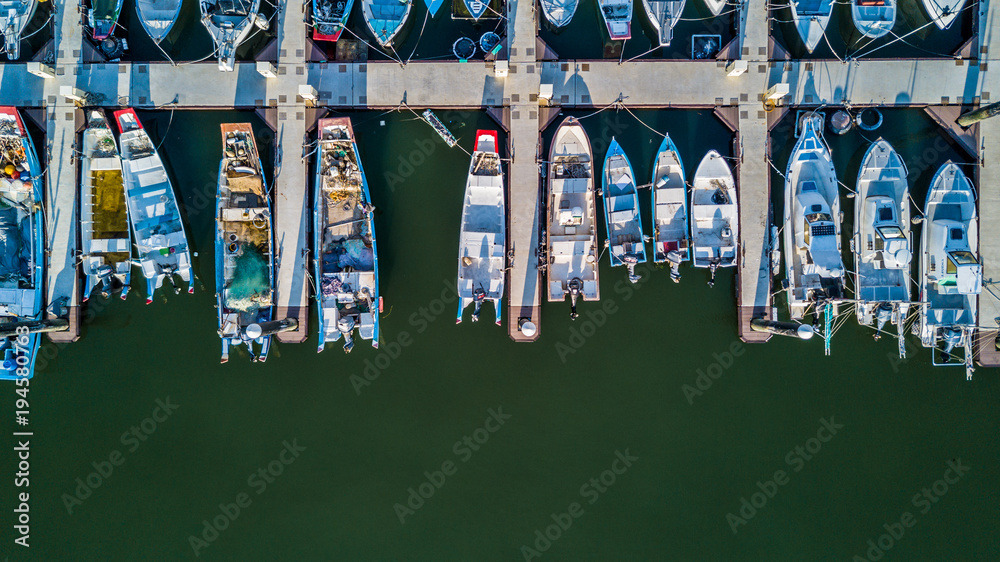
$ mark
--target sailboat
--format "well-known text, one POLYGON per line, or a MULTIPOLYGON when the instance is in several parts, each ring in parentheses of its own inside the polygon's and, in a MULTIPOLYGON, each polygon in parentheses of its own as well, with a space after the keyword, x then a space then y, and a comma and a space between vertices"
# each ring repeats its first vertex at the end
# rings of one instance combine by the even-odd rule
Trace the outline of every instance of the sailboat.
POLYGON ((486 13, 490 0, 462 0, 465 6, 469 12, 473 20, 478 20, 486 13))
POLYGON ((315 273, 317 284, 319 352, 323 351, 326 342, 336 342, 344 338, 343 350, 348 354, 353 349, 355 328, 359 338, 370 341, 375 349, 379 344, 379 316, 382 306, 379 290, 378 261, 374 223, 374 210, 351 121, 346 117, 319 120, 319 154, 317 158, 314 199, 316 206, 314 229, 315 273))
POLYGON ((923 0, 923 5, 931 20, 941 29, 948 29, 954 22, 963 9, 966 0, 923 0))
POLYGON ((313 27, 312 36, 313 40, 336 42, 342 33, 350 15, 354 0, 312 0, 312 13, 313 27))
POLYGON ((87 20, 92 30, 92 37, 94 41, 102 41, 112 34, 117 23, 123 4, 123 0, 90 0, 90 7, 87 13, 87 20))
POLYGON ((671 279, 678 283, 681 277, 679 270, 680 264, 690 259, 688 229, 687 193, 684 168, 678 150, 669 136, 665 136, 656 154, 651 184, 654 234, 653 243, 654 250, 653 255, 654 263, 670 262, 671 268, 671 279))
POLYGON ((263 326, 272 321, 274 308, 273 233, 270 203, 259 154, 251 126, 247 123, 225 124, 221 125, 223 154, 220 163, 217 198, 215 256, 218 332, 222 341, 221 363, 228 362, 230 347, 246 344, 252 361, 266 361, 272 337, 263 326), (254 352, 254 343, 260 346, 259 355, 254 352))
POLYGON ((33 16, 38 5, 38 0, 0 0, 0 30, 4 34, 6 54, 9 60, 17 60, 20 56, 20 47, 21 37, 25 28, 33 16))
POLYGON ((610 37, 613 40, 625 40, 631 37, 630 27, 633 8, 633 4, 632 0, 598 0, 598 5, 610 37))
POLYGON ((501 322, 501 309, 500 304, 504 291, 505 266, 506 260, 505 237, 506 215, 502 169, 498 149, 497 131, 478 130, 476 134, 476 144, 471 161, 464 198, 460 236, 457 283, 459 302, 456 323, 461 323, 463 312, 471 303, 475 305, 472 322, 478 321, 483 302, 488 300, 493 302, 495 309, 495 323, 499 326, 501 322))
POLYGON ((784 205, 784 252, 788 303, 791 319, 800 320, 810 307, 814 307, 815 318, 823 315, 830 319, 837 314, 837 302, 843 299, 845 270, 841 254, 841 216, 838 184, 830 150, 822 136, 823 117, 814 113, 803 118, 801 134, 790 157, 786 173, 784 205))
POLYGON ((218 56, 219 70, 229 72, 234 70, 236 51, 249 35, 257 19, 260 0, 201 0, 199 5, 201 10, 201 21, 212 37, 218 56))
POLYGON ((399 32, 410 13, 413 0, 362 0, 363 15, 367 26, 380 45, 384 47, 389 46, 399 32))
POLYGON ((896 0, 852 0, 852 17, 855 25, 860 32, 868 38, 874 39, 887 35, 894 25, 897 11, 896 0))
POLYGON ((630 163, 620 145, 613 137, 604 162, 604 169, 602 186, 606 228, 608 239, 610 265, 614 267, 627 265, 629 282, 636 283, 640 278, 634 271, 636 265, 647 261, 635 177, 630 163))
POLYGON ((642 0, 643 6, 651 24, 657 32, 659 43, 661 47, 669 46, 673 35, 673 29, 679 20, 685 6, 686 0, 642 0))
POLYGON ((705 4, 709 9, 713 16, 719 16, 722 12, 723 8, 727 5, 727 0, 705 0, 705 4))
POLYGON ((136 0, 136 11, 142 25, 155 43, 159 44, 166 38, 179 16, 182 6, 182 0, 136 0))
POLYGON ((594 190, 593 163, 591 144, 585 130, 575 117, 567 117, 557 128, 550 150, 548 182, 547 259, 548 301, 553 302, 564 301, 567 294, 571 300, 571 318, 577 318, 577 300, 594 301, 599 300, 598 251, 596 221, 596 199, 594 190))
POLYGON ((103 296, 108 297, 113 290, 121 288, 121 298, 125 299, 130 288, 131 266, 131 245, 128 213, 122 171, 122 166, 113 135, 102 112, 91 111, 88 120, 88 125, 83 134, 80 181, 81 207, 80 235, 82 250, 82 268, 85 279, 83 298, 85 302, 96 288, 101 288, 103 296))
POLYGON ((195 280, 192 272, 189 246, 181 219, 176 196, 162 161, 133 109, 126 109, 113 113, 121 133, 119 139, 129 216, 138 252, 139 265, 146 280, 147 290, 146 304, 151 303, 156 290, 161 288, 164 280, 169 280, 173 284, 175 275, 188 284, 188 292, 193 294, 195 280))
POLYGON ((580 0, 540 0, 541 7, 547 19, 553 27, 560 28, 569 24, 577 9, 580 0))
POLYGON ((713 287, 717 268, 722 267, 735 267, 737 260, 737 249, 739 233, 738 201, 734 178, 730 169, 724 158, 716 150, 711 150, 703 158, 695 172, 691 188, 691 242, 693 257, 693 266, 699 268, 709 268, 711 275, 708 285, 713 287))
POLYGON ((0 320, 5 326, 4 335, 0 340, 0 379, 32 378, 40 336, 37 330, 32 330, 25 325, 35 325, 42 319, 43 275, 45 268, 43 197, 43 177, 34 145, 15 107, 3 106, 0 110, 0 320))
POLYGON ((803 41, 808 52, 812 53, 816 47, 823 38, 832 13, 833 0, 792 0, 790 4, 793 21, 798 32, 803 41))
POLYGON ((858 302, 856 311, 859 324, 876 326, 875 339, 879 338, 886 323, 897 325, 901 355, 905 354, 903 343, 903 328, 910 302, 910 282, 912 251, 909 196, 906 168, 900 156, 886 140, 878 139, 865 153, 858 178, 855 202, 854 233, 851 244, 855 259, 855 289, 858 302))
POLYGON ((965 363, 968 379, 972 374, 972 347, 977 321, 977 300, 982 288, 982 269, 978 257, 978 220, 976 208, 976 194, 970 181, 957 165, 949 161, 939 169, 932 180, 925 204, 921 237, 919 334, 923 346, 933 349, 932 362, 935 366, 965 363), (964 360, 960 363, 953 360, 953 350, 964 347, 964 360))

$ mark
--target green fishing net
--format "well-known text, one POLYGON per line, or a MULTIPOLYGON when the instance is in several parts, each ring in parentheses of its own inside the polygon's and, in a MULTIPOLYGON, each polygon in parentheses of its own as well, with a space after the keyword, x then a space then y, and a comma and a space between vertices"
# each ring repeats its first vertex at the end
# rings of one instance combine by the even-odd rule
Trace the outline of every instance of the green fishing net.
POLYGON ((243 244, 242 250, 235 260, 235 273, 226 290, 227 305, 232 309, 244 312, 249 312, 271 305, 271 294, 269 268, 267 260, 259 248, 252 244, 243 244))

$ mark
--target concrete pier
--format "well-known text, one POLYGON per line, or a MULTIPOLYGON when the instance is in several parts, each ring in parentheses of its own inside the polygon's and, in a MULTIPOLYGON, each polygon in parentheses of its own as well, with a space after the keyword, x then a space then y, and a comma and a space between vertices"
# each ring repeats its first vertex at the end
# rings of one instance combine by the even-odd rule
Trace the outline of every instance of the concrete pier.
MULTIPOLYGON (((978 178, 974 178, 979 200, 979 231, 980 254, 983 267, 983 290, 978 300, 979 316, 979 330, 975 347, 977 363, 985 367, 1000 367, 1000 353, 994 343, 1000 329, 1000 188, 1000 118, 994 117, 983 120, 972 127, 979 131, 977 142, 981 167, 976 168, 978 178)), ((982 50, 988 54, 990 38, 1000 32, 1000 7, 991 2, 986 6, 980 5, 980 21, 988 33, 979 33, 984 42, 982 50)), ((983 105, 988 104, 987 93, 997 92, 995 98, 1000 98, 1000 75, 983 72, 982 89, 983 105)))

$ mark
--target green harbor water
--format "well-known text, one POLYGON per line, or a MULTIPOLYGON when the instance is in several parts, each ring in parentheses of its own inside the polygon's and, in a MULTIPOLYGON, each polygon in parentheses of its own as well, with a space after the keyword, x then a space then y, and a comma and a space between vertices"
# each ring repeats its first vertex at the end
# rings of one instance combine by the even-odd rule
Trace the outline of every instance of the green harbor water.
MULTIPOLYGON (((243 352, 220 366, 213 293, 213 207, 222 121, 251 121, 272 177, 273 134, 250 112, 140 112, 181 198, 199 282, 194 295, 164 291, 147 307, 140 288, 127 300, 94 298, 86 304, 82 340, 64 347, 45 342, 31 387, 29 426, 15 425, 15 385, 2 386, 3 432, 0 555, 13 560, 851 560, 879 555, 883 560, 989 560, 996 556, 998 421, 996 372, 982 369, 967 383, 962 369, 931 368, 929 354, 911 336, 909 358, 899 361, 892 338, 876 341, 850 319, 832 340, 833 356, 824 358, 821 342, 776 338, 764 345, 742 345, 737 338, 734 271, 722 271, 714 288, 706 286, 707 272, 684 266, 681 284, 670 283, 668 270, 642 266, 637 286, 601 259, 602 302, 581 304, 579 320, 570 321, 568 303, 543 303, 541 337, 535 344, 516 344, 491 322, 454 324, 456 249, 468 154, 445 145, 428 126, 409 113, 352 112, 374 204, 385 309, 380 350, 361 341, 347 357, 335 345, 316 355, 314 332, 304 345, 275 345, 266 364, 251 364, 243 352), (30 487, 15 486, 17 431, 30 430, 30 487), (16 493, 30 493, 30 549, 15 544, 16 493)), ((682 153, 688 180, 707 149, 732 157, 732 133, 708 110, 619 112, 578 111, 600 160, 613 136, 621 142, 642 184, 649 175, 660 132, 669 132, 682 153)), ((921 201, 931 174, 946 159, 968 160, 919 110, 893 110, 877 133, 890 140, 908 162, 916 201, 921 201)), ((840 180, 852 186, 867 141, 855 132, 830 139, 840 180)), ((498 128, 484 112, 439 111, 440 117, 469 151, 477 128, 498 128)), ((774 156, 782 171, 793 141, 788 118, 775 129, 774 156)), ((640 192, 644 225, 649 232, 649 191, 640 192)), ((776 202, 783 183, 772 177, 776 202)), ((544 134, 546 149, 557 121, 544 134)))

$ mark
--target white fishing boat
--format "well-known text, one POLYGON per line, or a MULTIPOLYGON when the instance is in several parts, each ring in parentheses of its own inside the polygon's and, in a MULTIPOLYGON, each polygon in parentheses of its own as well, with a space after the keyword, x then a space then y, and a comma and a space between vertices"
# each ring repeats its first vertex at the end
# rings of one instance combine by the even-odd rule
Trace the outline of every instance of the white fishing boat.
POLYGON ((370 31, 382 47, 386 47, 391 44, 401 29, 411 10, 413 0, 362 0, 362 9, 365 22, 370 31))
POLYGON ((631 164, 618 142, 613 137, 604 161, 602 187, 609 258, 612 268, 624 265, 628 268, 628 280, 635 284, 641 277, 635 273, 635 265, 647 262, 635 176, 631 164))
POLYGON ((266 361, 272 337, 267 328, 273 319, 274 306, 273 244, 272 215, 260 158, 251 125, 247 123, 225 123, 221 125, 222 139, 222 157, 220 162, 217 197, 215 256, 218 332, 222 342, 221 363, 228 362, 230 346, 246 345, 252 361, 266 361), (260 347, 259 354, 255 353, 255 344, 260 347))
POLYGON ((541 7, 547 19, 553 27, 560 28, 568 25, 575 13, 579 4, 579 0, 540 0, 541 7))
POLYGON ((727 0, 705 0, 705 4, 709 9, 713 16, 717 16, 721 14, 727 3, 727 0))
POLYGON ((947 29, 954 23, 958 16, 962 11, 966 0, 923 0, 923 5, 931 20, 941 29, 947 29))
POLYGON ((220 70, 230 72, 234 70, 236 51, 249 35, 257 19, 260 0, 200 0, 201 22, 211 35, 216 51, 220 70))
POLYGON ((344 339, 343 350, 348 353, 353 349, 355 328, 359 338, 370 341, 374 348, 378 348, 380 331, 379 315, 382 309, 382 300, 379 292, 378 257, 374 225, 374 210, 350 118, 323 118, 319 122, 319 154, 317 158, 314 199, 317 203, 314 218, 315 275, 317 282, 319 353, 327 343, 344 339))
POLYGON ((808 52, 812 53, 824 36, 832 13, 833 0, 792 0, 790 4, 794 24, 808 52))
POLYGON ((38 0, 0 0, 0 30, 4 35, 6 53, 9 60, 17 60, 20 56, 20 44, 24 30, 32 18, 38 6, 38 0))
POLYGON ((932 359, 933 365, 965 364, 968 378, 972 375, 973 342, 977 321, 977 300, 982 288, 982 270, 978 256, 978 223, 975 191, 970 181, 957 165, 949 161, 940 168, 932 180, 925 204, 921 238, 919 335, 923 346, 933 349, 932 359), (957 357, 953 352, 959 348, 964 348, 964 358, 957 357))
MULTIPOLYGON (((151 304, 155 292, 167 279, 174 285, 174 274, 188 284, 188 293, 194 293, 194 280, 191 268, 191 257, 185 231, 181 219, 176 196, 162 161, 149 137, 131 108, 115 112, 115 118, 121 132, 119 139, 129 215, 138 252, 139 265, 146 280, 147 290, 146 302, 151 304)), ((181 291, 175 285, 175 292, 181 291)))
POLYGON ((854 218, 854 233, 851 244, 855 259, 855 289, 857 300, 856 314, 860 325, 876 325, 875 339, 879 338, 886 323, 897 326, 901 354, 905 353, 902 342, 904 325, 910 303, 912 244, 907 170, 900 156, 887 141, 880 139, 873 143, 864 156, 858 178, 854 218))
POLYGON ((182 0, 136 0, 136 11, 141 23, 154 42, 158 44, 165 39, 178 19, 182 6, 182 0))
POLYGON ((659 43, 661 47, 669 46, 673 35, 673 29, 679 20, 685 6, 686 0, 642 0, 643 6, 651 24, 657 32, 659 43))
POLYGON ((85 302, 96 288, 100 288, 104 297, 108 297, 114 290, 121 289, 121 298, 125 299, 130 288, 130 277, 132 264, 130 231, 121 162, 113 135, 102 112, 93 110, 88 117, 88 125, 83 134, 80 177, 81 209, 80 235, 82 251, 81 262, 85 283, 83 298, 85 302))
POLYGON ((489 6, 489 0, 462 0, 473 20, 479 20, 485 13, 489 6))
POLYGON ((737 253, 739 230, 738 202, 735 181, 730 168, 723 157, 716 150, 711 150, 704 157, 696 170, 691 187, 691 204, 690 211, 692 258, 694 267, 710 269, 711 275, 709 285, 713 286, 717 267, 734 267, 737 262, 737 253))
POLYGON ((680 264, 690 259, 687 194, 684 168, 678 150, 670 138, 666 136, 661 143, 655 158, 652 179, 652 200, 654 233, 653 244, 654 263, 671 263, 671 279, 678 283, 681 277, 679 270, 680 264))
POLYGON ((598 0, 598 6, 600 10, 608 32, 612 40, 625 40, 631 37, 630 27, 633 9, 633 0, 598 0))
POLYGON ((790 157, 786 173, 784 205, 784 255, 788 303, 791 319, 800 321, 809 309, 815 307, 813 312, 817 319, 822 314, 828 319, 837 315, 837 302, 843 299, 845 269, 841 255, 841 219, 838 184, 830 150, 822 136, 823 118, 818 114, 811 114, 802 119, 802 130, 790 157))
POLYGON ((897 9, 896 0, 852 0, 852 18, 857 29, 865 36, 872 39, 881 37, 889 33, 895 23, 897 9))
POLYGON ((577 300, 592 301, 599 300, 598 251, 596 219, 596 199, 594 187, 592 150, 586 131, 575 117, 567 117, 557 129, 550 148, 547 205, 547 261, 548 301, 553 302, 564 301, 567 294, 571 300, 571 318, 577 318, 577 300))
POLYGON ((464 199, 459 247, 457 285, 459 303, 456 323, 461 323, 463 312, 471 303, 475 305, 472 322, 478 321, 483 302, 488 300, 494 303, 496 325, 501 325, 501 311, 500 302, 503 297, 506 259, 505 240, 506 214, 502 171, 498 148, 497 131, 478 130, 476 134, 476 144, 471 161, 464 199))

